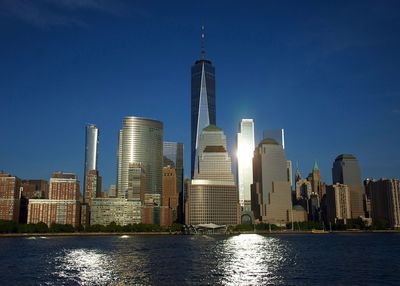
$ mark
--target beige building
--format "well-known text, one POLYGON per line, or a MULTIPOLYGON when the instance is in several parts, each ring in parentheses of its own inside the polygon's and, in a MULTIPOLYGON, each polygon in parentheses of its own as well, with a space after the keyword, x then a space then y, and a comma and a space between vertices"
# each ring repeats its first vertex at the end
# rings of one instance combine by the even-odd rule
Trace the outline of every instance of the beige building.
POLYGON ((371 206, 372 220, 374 224, 380 221, 387 222, 389 227, 394 228, 400 228, 400 180, 396 179, 380 179, 379 181, 370 181, 371 195, 371 206))
POLYGON ((326 193, 327 201, 327 218, 329 222, 334 223, 341 223, 346 224, 349 219, 351 219, 351 200, 349 188, 347 185, 337 183, 327 187, 326 193))
POLYGON ((96 198, 92 200, 90 216, 90 224, 93 225, 99 224, 100 225, 107 225, 112 222, 114 222, 119 225, 125 225, 137 223, 141 223, 141 202, 138 200, 129 200, 122 198, 96 198))
POLYGON ((19 220, 20 202, 21 180, 17 177, 13 176, 7 173, 0 172, 0 220, 12 220, 16 222, 20 221, 19 220))
POLYGON ((291 221, 290 217, 290 213, 292 209, 291 192, 291 187, 287 177, 287 160, 282 146, 275 140, 270 138, 266 138, 255 148, 253 159, 253 174, 252 195, 252 208, 255 218, 261 222, 270 223, 281 225, 291 221))
POLYGON ((228 154, 226 148, 226 138, 222 130, 214 125, 210 125, 204 128, 200 136, 199 143, 197 150, 196 166, 193 179, 189 182, 188 181, 185 208, 185 213, 186 223, 194 225, 211 223, 225 225, 238 224, 240 220, 240 210, 238 193, 237 188, 234 182, 231 167, 231 159, 228 154))

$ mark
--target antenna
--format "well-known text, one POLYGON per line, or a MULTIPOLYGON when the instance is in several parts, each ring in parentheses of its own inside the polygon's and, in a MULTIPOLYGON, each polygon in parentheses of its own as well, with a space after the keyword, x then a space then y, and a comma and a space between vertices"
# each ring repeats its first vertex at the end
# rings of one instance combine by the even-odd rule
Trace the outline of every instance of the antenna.
POLYGON ((204 25, 202 25, 201 30, 201 58, 204 59, 205 57, 205 49, 204 44, 205 36, 205 32, 204 25))

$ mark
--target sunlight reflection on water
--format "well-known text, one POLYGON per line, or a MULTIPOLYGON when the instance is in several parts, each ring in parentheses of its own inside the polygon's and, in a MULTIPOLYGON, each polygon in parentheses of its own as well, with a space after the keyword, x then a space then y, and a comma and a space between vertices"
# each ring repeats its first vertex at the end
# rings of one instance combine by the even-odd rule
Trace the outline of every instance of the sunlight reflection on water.
POLYGON ((112 272, 108 265, 112 265, 109 256, 96 250, 78 249, 72 250, 63 250, 56 258, 56 271, 55 275, 64 280, 74 281, 80 285, 95 285, 93 284, 101 285, 108 284, 112 279, 112 272))
POLYGON ((223 276, 220 282, 225 285, 249 285, 272 284, 282 283, 282 277, 280 274, 282 265, 287 263, 288 256, 286 246, 282 244, 279 239, 272 237, 266 237, 255 234, 249 235, 240 235, 231 237, 224 242, 223 249, 224 255, 220 262, 223 272, 223 276))

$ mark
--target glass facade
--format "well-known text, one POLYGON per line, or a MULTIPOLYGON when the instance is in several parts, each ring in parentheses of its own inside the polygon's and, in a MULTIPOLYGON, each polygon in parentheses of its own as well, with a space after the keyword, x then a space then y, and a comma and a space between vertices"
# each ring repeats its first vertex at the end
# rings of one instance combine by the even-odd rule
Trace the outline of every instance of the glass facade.
POLYGON ((118 197, 124 198, 129 185, 129 163, 141 163, 146 174, 144 192, 154 194, 162 194, 162 175, 163 153, 163 123, 155 120, 136 117, 125 117, 123 121, 123 127, 120 131, 119 136, 118 159, 118 197))
POLYGON ((237 135, 237 175, 239 195, 239 202, 243 210, 250 211, 251 209, 251 185, 253 182, 253 166, 252 162, 253 154, 255 146, 254 131, 254 123, 252 119, 242 119, 239 125, 239 132, 237 135))
POLYGON ((95 125, 91 124, 86 125, 85 142, 85 158, 84 175, 83 177, 85 190, 83 190, 83 194, 85 195, 86 191, 86 177, 89 171, 92 170, 97 170, 97 158, 98 152, 97 152, 99 140, 99 134, 98 129, 95 125))
POLYGON ((199 137, 202 129, 211 124, 216 124, 216 109, 215 86, 215 69, 210 60, 201 59, 195 62, 191 70, 191 175, 193 178, 195 164, 196 150, 198 146, 199 137))

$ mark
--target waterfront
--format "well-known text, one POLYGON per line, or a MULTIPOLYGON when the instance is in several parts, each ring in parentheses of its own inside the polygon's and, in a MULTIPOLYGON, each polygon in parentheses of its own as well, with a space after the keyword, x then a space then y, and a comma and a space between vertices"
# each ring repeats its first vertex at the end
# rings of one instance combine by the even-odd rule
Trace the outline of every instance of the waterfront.
POLYGON ((399 233, 380 234, 376 233, 338 233, 333 234, 262 235, 254 234, 246 234, 230 236, 217 235, 213 236, 125 235, 90 237, 25 237, 0 239, 0 278, 3 285, 206 285, 341 285, 350 283, 354 285, 400 285, 400 268, 396 262, 400 252, 399 233))

